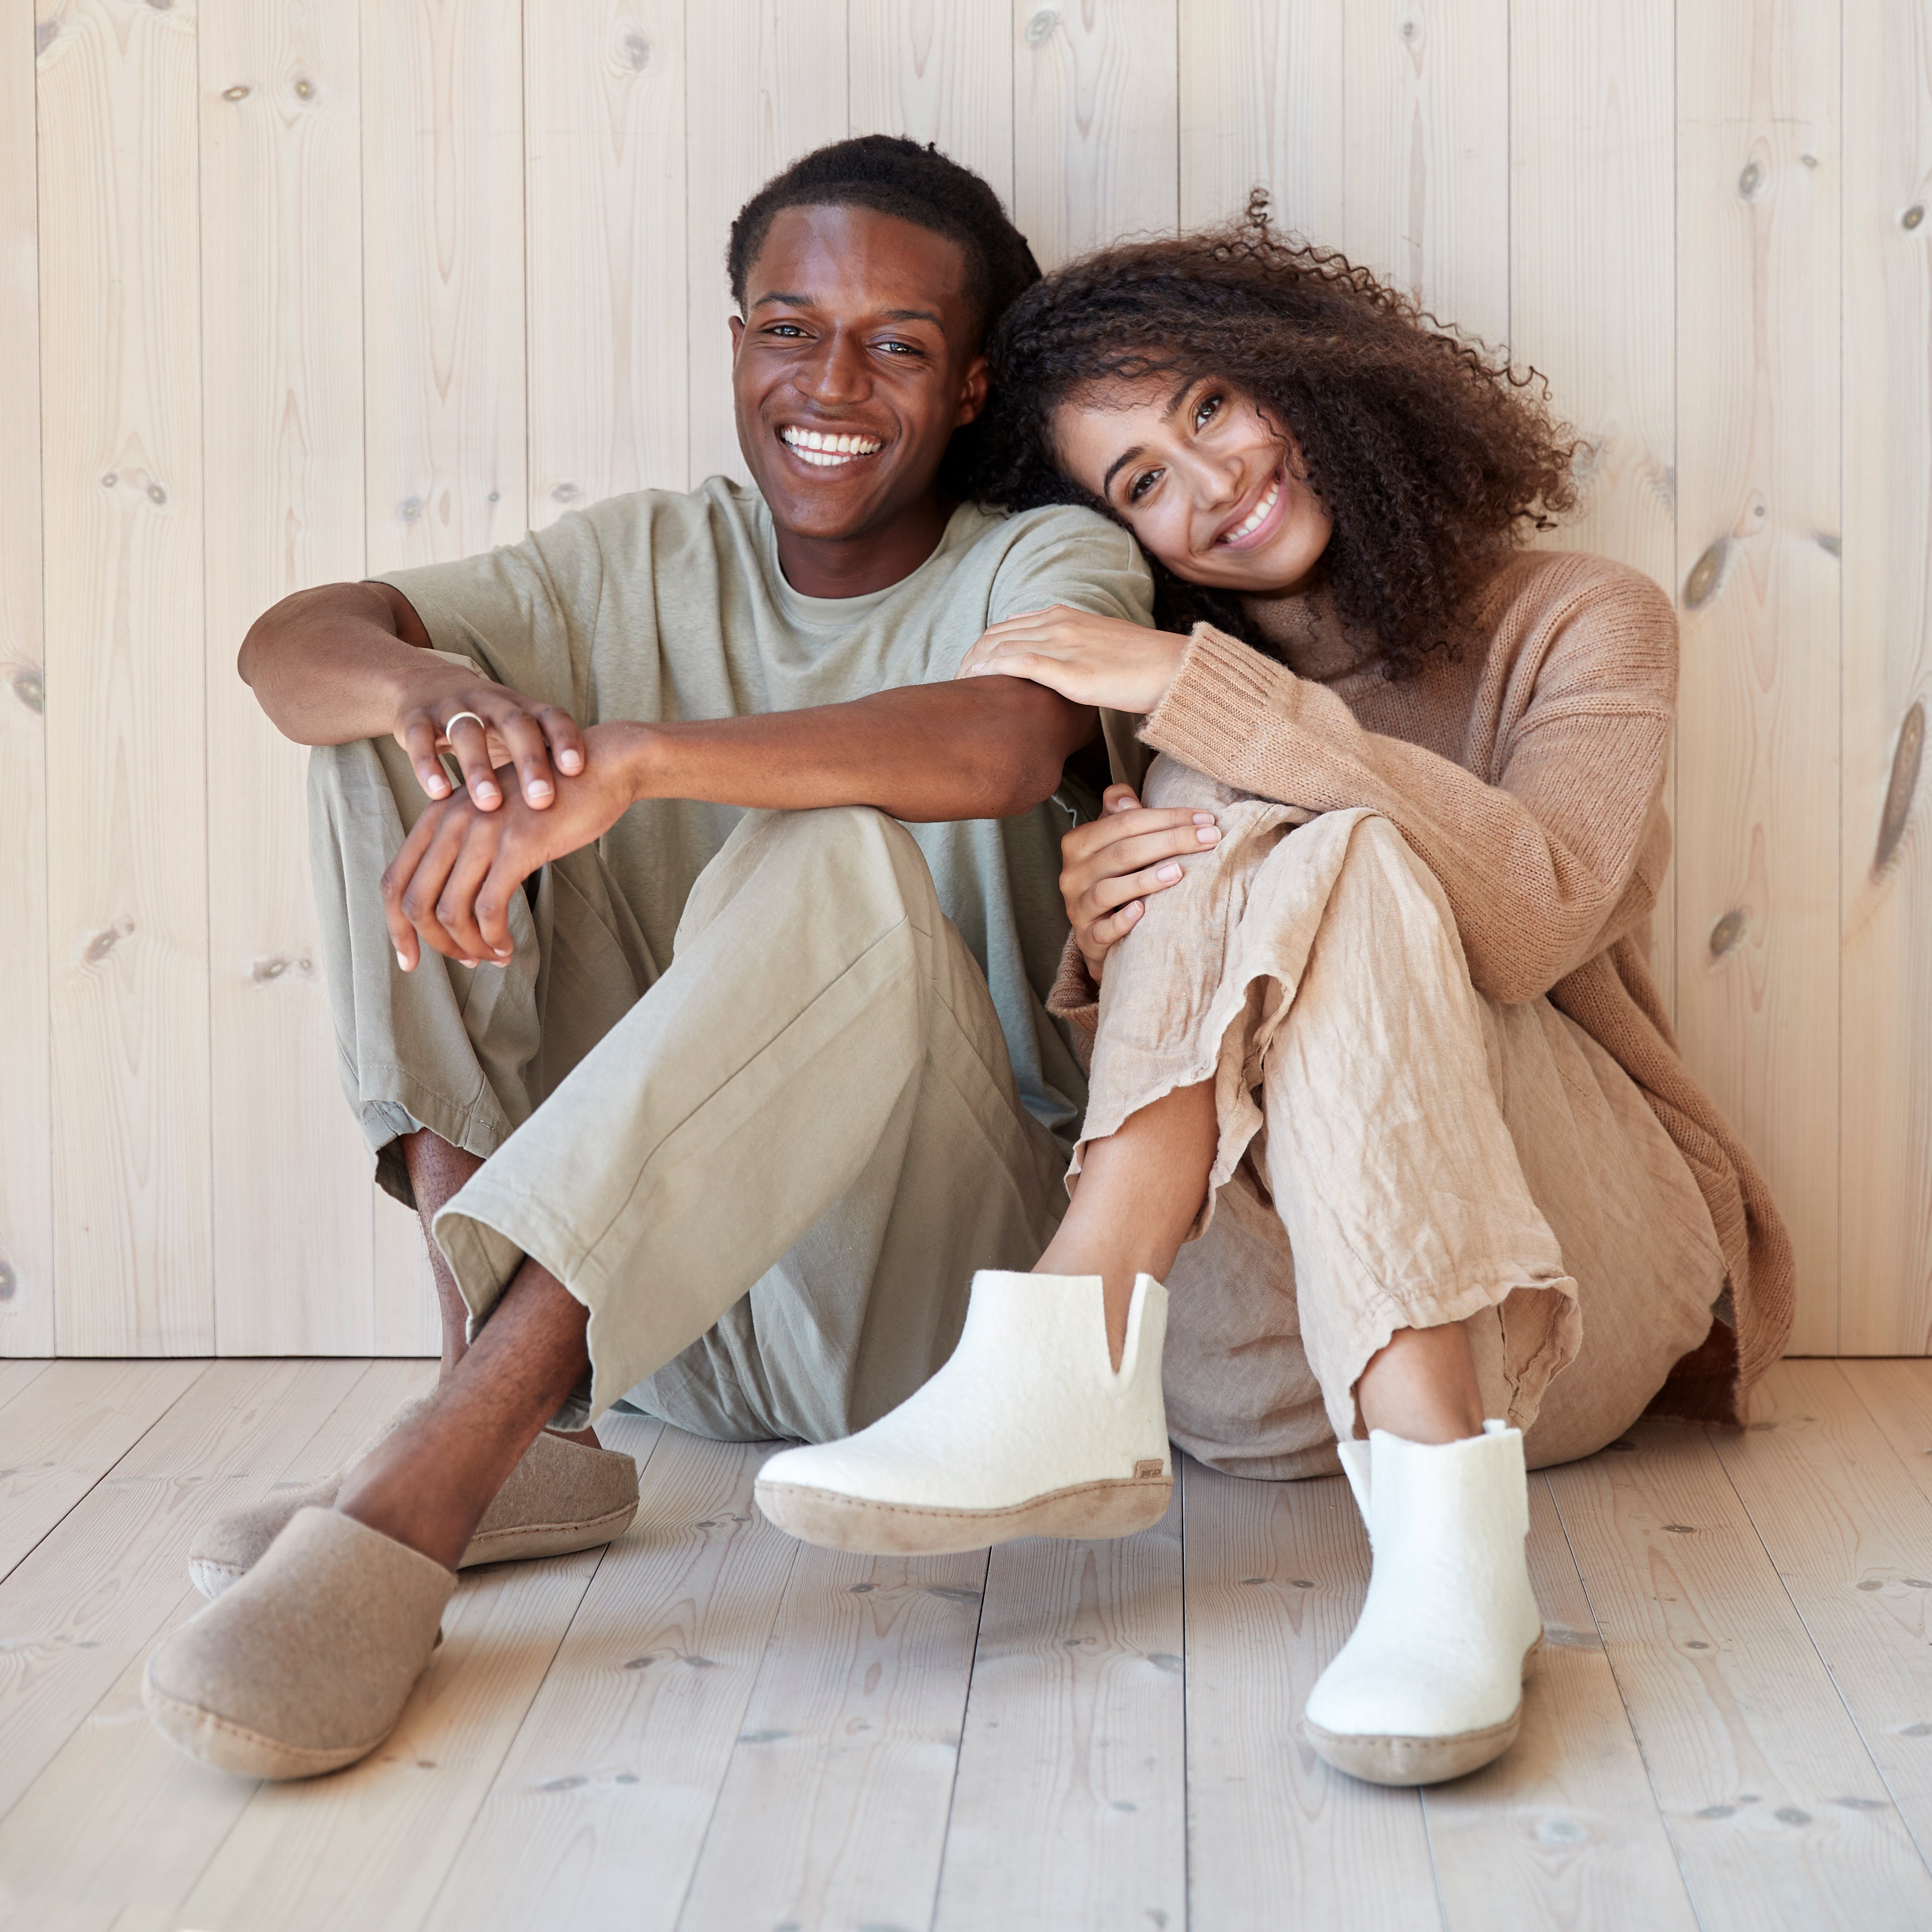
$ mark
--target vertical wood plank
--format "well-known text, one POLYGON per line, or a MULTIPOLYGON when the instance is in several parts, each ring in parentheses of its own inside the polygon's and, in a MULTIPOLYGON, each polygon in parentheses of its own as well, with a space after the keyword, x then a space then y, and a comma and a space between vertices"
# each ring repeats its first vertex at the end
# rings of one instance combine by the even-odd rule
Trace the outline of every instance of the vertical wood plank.
POLYGON ((687 102, 688 256, 691 482, 718 473, 748 480, 738 449, 730 393, 729 318, 735 311, 723 265, 730 223, 744 202, 769 178, 798 156, 846 136, 850 122, 845 8, 798 0, 736 0, 730 6, 700 5, 687 8, 687 102))
POLYGON ((1924 723, 1932 705, 1932 375, 1925 349, 1932 335, 1932 9, 1919 0, 1846 8, 1844 15, 1845 172, 1843 201, 1844 323, 1842 1119, 1842 1295, 1838 1345, 1848 1354, 1932 1353, 1932 849, 1925 817, 1924 723))
POLYGON ((232 1354, 367 1353, 375 1346, 370 1162, 341 1094, 306 858, 305 752, 277 734, 235 671, 235 652, 252 620, 295 590, 362 575, 364 546, 358 33, 355 10, 276 0, 201 0, 202 290, 206 399, 208 772, 214 1241, 218 1347, 232 1354))
POLYGON ((684 8, 681 0, 526 0, 524 20, 526 162, 531 523, 541 527, 573 507, 646 487, 683 488, 688 472, 687 306, 676 269, 686 260, 684 8))
POLYGON ((1420 1802, 1416 1791, 1366 1784, 1334 1771, 1316 1758, 1298 1728, 1307 1693, 1353 1629, 1367 1588, 1370 1558, 1362 1521, 1342 1478, 1274 1483, 1247 1480, 1208 1469, 1190 1460, 1183 1464, 1186 1534, 1187 1779, 1190 1796, 1189 1925, 1196 1932, 1244 1932, 1262 1924, 1430 1928, 1442 1922, 1420 1802))
POLYGON ((849 14, 851 131, 885 133, 935 143, 945 154, 982 176, 1010 208, 1014 190, 1012 46, 1003 7, 980 0, 850 0, 849 14))
POLYGON ((1123 1925, 1182 1926, 1186 1920, 1186 1815, 1181 1493, 1178 1484, 1166 1520, 1142 1535, 1096 1543, 1028 1538, 995 1547, 989 1562, 950 1824, 934 1932, 978 1932, 980 1928, 1107 1928, 1123 1925))
POLYGON ((1015 91, 1016 218, 1044 268, 1117 239, 1172 232, 1178 224, 1179 106, 1176 85, 1179 0, 1067 0, 1062 6, 1012 0, 1016 62, 1015 91))
POLYGON ((1922 1360, 1846 1362, 1840 1370, 1894 1450, 1913 1483, 1928 1499, 1932 1499, 1932 1370, 1922 1360))
POLYGON ((55 1346, 54 1240, 49 1028, 46 781, 43 615, 38 259, 34 87, 36 48, 58 38, 60 22, 50 19, 31 37, 22 20, 0 38, 0 420, 8 426, 0 441, 0 1011, 8 1016, 0 1044, 0 1356, 50 1355, 55 1346))
POLYGON ((521 8, 518 0, 362 0, 362 206, 368 568, 380 570, 462 557, 520 537, 527 529, 521 8))
POLYGON ((1348 8, 1346 56, 1346 183, 1343 246, 1348 254, 1408 292, 1441 320, 1498 346, 1505 344, 1510 323, 1509 0, 1357 0, 1348 8))
POLYGON ((1180 11, 1180 223, 1188 230, 1226 222, 1240 213, 1258 183, 1269 189, 1276 221, 1321 244, 1341 246, 1345 224, 1344 0, 1189 0, 1180 11))
MULTIPOLYGON (((1630 0, 1611 8, 1579 0, 1514 0, 1510 20, 1510 338, 1514 358, 1549 378, 1555 407, 1588 446, 1582 464, 1588 494, 1583 515, 1546 538, 1550 546, 1593 551, 1629 563, 1670 590, 1675 580, 1675 262, 1662 239, 1671 232, 1675 187, 1673 0, 1630 0)), ((1652 958, 1667 1010, 1673 1006, 1676 958, 1673 881, 1666 879, 1652 922, 1652 958)), ((1674 769, 1664 795, 1672 803, 1674 769)))
POLYGON ((208 1353, 214 1345, 211 1244, 196 10, 73 0, 40 62, 38 110, 46 588, 51 1020, 59 1346, 67 1354, 208 1353))
POLYGON ((1678 733, 1678 1016, 1687 1061, 1762 1163, 1796 1246, 1799 1286, 1795 1352, 1832 1352, 1838 1337, 1839 713, 1840 642, 1839 10, 1835 0, 1717 0, 1678 10, 1678 588, 1684 638, 1678 733))

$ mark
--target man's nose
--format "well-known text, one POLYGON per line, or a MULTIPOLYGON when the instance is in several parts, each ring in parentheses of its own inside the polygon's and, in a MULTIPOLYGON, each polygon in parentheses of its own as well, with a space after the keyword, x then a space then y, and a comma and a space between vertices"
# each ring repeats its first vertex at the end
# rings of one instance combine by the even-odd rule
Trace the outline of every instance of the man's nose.
POLYGON ((822 404, 830 405, 860 400, 868 392, 869 382, 861 347, 856 341, 841 333, 832 334, 815 345, 814 353, 804 358, 796 376, 797 386, 804 394, 822 404))

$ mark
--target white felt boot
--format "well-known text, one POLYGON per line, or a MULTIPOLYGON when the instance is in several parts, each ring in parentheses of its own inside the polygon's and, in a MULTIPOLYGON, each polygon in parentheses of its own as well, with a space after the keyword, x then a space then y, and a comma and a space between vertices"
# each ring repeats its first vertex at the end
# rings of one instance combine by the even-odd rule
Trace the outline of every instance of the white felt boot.
POLYGON ((1388 1785, 1424 1785, 1462 1775, 1498 1757, 1514 1740, 1520 1724, 1523 1688, 1542 1641, 1542 1623, 1527 1571, 1528 1498, 1521 1432, 1500 1421, 1486 1421, 1484 1436, 1442 1445, 1420 1444, 1377 1430, 1367 1442, 1340 1444, 1342 1462, 1370 1532, 1374 1567, 1365 1604, 1352 1636, 1314 1686, 1306 1705, 1304 1726, 1316 1752, 1332 1766, 1364 1780, 1388 1785))
POLYGON ((1161 1382, 1167 1297, 1163 1286, 1144 1274, 1136 1278, 1120 1370, 1110 1364, 1101 1279, 982 1270, 975 1276, 964 1328, 953 1354, 930 1381, 888 1415, 844 1441, 781 1451, 764 1466, 755 1490, 760 1509, 777 1526, 817 1545, 874 1555, 967 1551, 1027 1534, 1089 1539, 1130 1535, 1160 1520, 1173 1486, 1161 1382))

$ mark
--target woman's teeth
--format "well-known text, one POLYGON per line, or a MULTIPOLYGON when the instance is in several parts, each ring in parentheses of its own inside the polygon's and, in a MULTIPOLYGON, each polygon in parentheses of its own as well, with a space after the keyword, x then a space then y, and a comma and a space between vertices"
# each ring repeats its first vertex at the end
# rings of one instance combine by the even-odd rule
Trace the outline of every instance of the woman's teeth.
POLYGON ((780 431, 780 439, 802 460, 816 466, 838 466, 856 458, 876 454, 884 446, 880 440, 856 434, 830 435, 796 428, 788 428, 780 431))
POLYGON ((1240 524, 1224 533, 1220 541, 1224 543, 1233 543, 1250 536, 1264 522, 1276 503, 1281 488, 1280 478, 1278 476, 1270 486, 1264 496, 1240 524))

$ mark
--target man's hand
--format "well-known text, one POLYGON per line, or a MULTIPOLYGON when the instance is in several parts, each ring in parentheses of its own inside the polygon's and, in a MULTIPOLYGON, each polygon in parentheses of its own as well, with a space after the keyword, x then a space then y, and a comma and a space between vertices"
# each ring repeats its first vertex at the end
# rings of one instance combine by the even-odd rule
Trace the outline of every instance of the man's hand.
POLYGON ((1182 859, 1218 844, 1221 835, 1213 813, 1189 808, 1142 808, 1130 787, 1116 784, 1103 794, 1103 814, 1096 821, 1075 827, 1063 836, 1063 868, 1059 883, 1075 938, 1092 980, 1099 984, 1106 954, 1143 916, 1146 898, 1178 882, 1183 875, 1182 859))
POLYGON ((1079 704, 1142 714, 1154 710, 1177 676, 1190 640, 1127 622, 1058 605, 1015 616, 990 627, 968 652, 956 675, 961 677, 1003 674, 1029 679, 1079 704))
POLYGON ((448 749, 457 759, 470 800, 482 812, 494 812, 503 802, 498 769, 512 766, 524 803, 536 812, 550 808, 556 796, 556 776, 574 776, 584 769, 584 736, 568 712, 426 654, 404 682, 392 734, 409 754, 419 782, 432 800, 447 799, 452 789, 437 754, 448 749))
POLYGON ((591 728, 582 734, 582 774, 562 780, 554 801, 540 810, 532 808, 514 787, 490 809, 478 806, 472 787, 425 809, 380 881, 385 910, 399 965, 406 972, 418 964, 422 944, 466 964, 502 964, 512 956, 508 914, 512 896, 528 877, 549 861, 590 844, 609 830, 636 798, 632 769, 621 750, 636 728, 622 724, 591 728))

